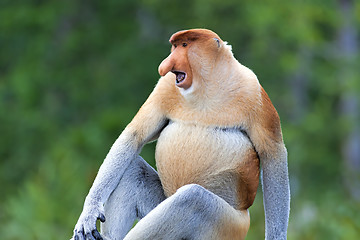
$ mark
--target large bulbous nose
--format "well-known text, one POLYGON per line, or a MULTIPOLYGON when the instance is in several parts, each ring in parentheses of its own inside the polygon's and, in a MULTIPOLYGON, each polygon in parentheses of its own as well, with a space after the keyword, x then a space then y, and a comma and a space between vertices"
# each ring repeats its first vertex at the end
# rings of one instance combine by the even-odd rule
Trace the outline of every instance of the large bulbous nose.
POLYGON ((158 73, 159 71, 160 76, 164 76, 170 71, 173 69, 175 63, 174 62, 172 59, 172 54, 170 54, 167 58, 162 61, 158 68, 158 73))

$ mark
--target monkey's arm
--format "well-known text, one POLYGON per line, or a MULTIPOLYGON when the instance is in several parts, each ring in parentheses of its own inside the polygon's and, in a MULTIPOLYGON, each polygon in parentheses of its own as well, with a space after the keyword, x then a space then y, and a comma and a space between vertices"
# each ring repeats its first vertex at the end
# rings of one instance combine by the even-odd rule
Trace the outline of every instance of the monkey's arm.
POLYGON ((119 182, 130 163, 140 152, 144 144, 158 135, 165 125, 167 121, 157 104, 155 104, 153 99, 152 94, 144 104, 129 125, 125 129, 114 143, 101 166, 93 184, 85 200, 83 210, 75 227, 74 232, 74 239, 83 239, 87 236, 92 239, 91 236, 95 237, 96 239, 100 236, 96 228, 96 223, 97 219, 105 221, 103 206, 119 182))
POLYGON ((276 151, 276 156, 265 158, 261 158, 262 172, 262 181, 263 197, 265 213, 265 239, 278 239, 285 240, 287 237, 287 231, 290 207, 290 194, 287 159, 287 154, 285 146, 280 146, 276 151))
POLYGON ((262 88, 262 98, 261 111, 256 113, 254 117, 256 123, 252 124, 249 131, 249 135, 260 158, 262 173, 262 182, 265 217, 265 240, 276 239, 281 239, 282 240, 287 238, 287 231, 290 207, 290 193, 288 172, 287 153, 285 146, 283 142, 280 124, 280 120, 278 115, 268 96, 262 88))

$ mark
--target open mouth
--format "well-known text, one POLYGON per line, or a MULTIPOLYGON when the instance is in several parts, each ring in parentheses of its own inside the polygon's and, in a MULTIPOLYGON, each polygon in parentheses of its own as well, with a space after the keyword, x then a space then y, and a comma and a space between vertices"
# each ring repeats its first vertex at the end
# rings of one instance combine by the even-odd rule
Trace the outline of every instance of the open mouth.
POLYGON ((172 71, 172 74, 173 72, 176 76, 176 84, 181 84, 186 78, 186 74, 185 72, 177 71, 172 71))

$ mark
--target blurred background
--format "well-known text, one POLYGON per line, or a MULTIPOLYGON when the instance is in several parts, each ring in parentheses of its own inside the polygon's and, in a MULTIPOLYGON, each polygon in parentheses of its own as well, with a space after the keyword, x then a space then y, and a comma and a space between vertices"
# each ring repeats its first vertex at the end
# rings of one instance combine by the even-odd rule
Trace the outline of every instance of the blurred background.
MULTIPOLYGON (((284 139, 288 149, 292 199, 288 239, 359 239, 360 233, 360 46, 360 0, 293 0, 289 1, 219 0, 190 0, 176 1, 144 0, 140 1, 128 0, 46 0, 0 0, 0 225, 1 239, 69 239, 82 207, 83 202, 100 165, 112 144, 146 99, 159 78, 157 67, 170 51, 169 36, 178 30, 202 27, 211 29, 231 44, 236 58, 254 71, 271 98, 281 117, 284 139)), ((264 220, 261 186, 251 211, 251 226, 247 239, 264 239, 264 220)), ((141 155, 154 166, 154 143, 145 147, 141 155)))

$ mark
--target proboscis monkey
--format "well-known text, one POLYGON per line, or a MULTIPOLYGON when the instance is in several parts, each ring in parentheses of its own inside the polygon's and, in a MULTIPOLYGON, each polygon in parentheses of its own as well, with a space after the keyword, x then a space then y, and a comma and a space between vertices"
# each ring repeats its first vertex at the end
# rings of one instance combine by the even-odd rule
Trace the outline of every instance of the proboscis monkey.
POLYGON ((212 31, 203 29, 194 29, 175 33, 170 39, 172 46, 171 53, 160 65, 158 71, 162 76, 151 94, 129 125, 125 128, 108 153, 85 200, 84 207, 74 231, 74 239, 185 239, 189 240, 196 239, 245 239, 250 223, 248 208, 253 204, 257 189, 261 162, 262 180, 265 213, 266 239, 286 239, 290 199, 287 160, 287 152, 283 142, 279 117, 268 96, 259 83, 255 74, 236 60, 232 54, 231 47, 212 31), (156 160, 158 173, 145 162, 139 155, 143 146, 147 143, 157 139, 156 160), (97 218, 102 222, 101 236, 96 228, 97 218), (136 218, 141 219, 133 229, 132 226, 136 218))

